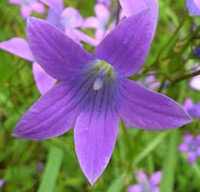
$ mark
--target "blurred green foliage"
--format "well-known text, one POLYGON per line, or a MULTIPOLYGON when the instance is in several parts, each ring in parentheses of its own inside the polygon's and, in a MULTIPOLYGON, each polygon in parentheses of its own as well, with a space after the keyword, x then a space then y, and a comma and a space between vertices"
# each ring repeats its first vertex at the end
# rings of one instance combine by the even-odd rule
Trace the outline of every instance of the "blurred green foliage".
MULTIPOLYGON (((0 178, 4 180, 5 184, 0 191, 11 192, 100 192, 125 192, 127 187, 135 182, 133 171, 137 168, 144 170, 150 174, 156 170, 163 170, 164 174, 162 185, 162 192, 195 192, 200 191, 200 161, 194 166, 189 166, 185 156, 177 151, 177 146, 181 141, 181 137, 186 131, 195 134, 200 133, 200 128, 198 120, 178 130, 161 132, 157 131, 143 131, 132 128, 127 130, 122 123, 119 129, 119 134, 116 146, 111 161, 101 177, 94 186, 90 186, 79 167, 74 150, 73 137, 73 131, 55 139, 44 141, 27 141, 12 137, 11 133, 19 119, 23 114, 40 96, 35 86, 32 74, 31 64, 12 55, 4 51, 0 51, 0 178), (44 164, 44 169, 40 166, 44 164)), ((164 84, 169 83, 167 90, 162 87, 158 90, 168 95, 182 104, 186 97, 191 97, 196 102, 200 100, 200 93, 189 89, 188 85, 189 79, 187 79, 177 83, 173 83, 175 79, 189 73, 192 63, 199 63, 191 54, 192 50, 199 42, 200 18, 195 18, 189 17, 185 7, 185 1, 160 1, 160 14, 157 32, 149 56, 141 74, 132 78, 135 79, 142 79, 151 71, 156 72, 157 79, 164 84), (194 24, 197 28, 193 29, 194 24)), ((7 0, 1 0, 0 7, 0 42, 16 36, 25 38, 25 28, 26 24, 20 15, 19 7, 14 5, 9 4, 7 0)), ((65 5, 77 8, 86 17, 94 14, 94 0, 76 1, 65 0, 65 5)))

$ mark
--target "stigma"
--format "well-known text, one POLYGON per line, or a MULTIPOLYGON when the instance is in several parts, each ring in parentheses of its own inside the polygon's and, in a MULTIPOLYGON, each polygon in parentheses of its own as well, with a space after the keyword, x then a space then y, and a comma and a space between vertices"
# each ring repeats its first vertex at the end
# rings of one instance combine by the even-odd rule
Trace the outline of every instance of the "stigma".
POLYGON ((103 79, 102 79, 98 77, 94 82, 93 85, 93 90, 98 91, 103 87, 103 79))

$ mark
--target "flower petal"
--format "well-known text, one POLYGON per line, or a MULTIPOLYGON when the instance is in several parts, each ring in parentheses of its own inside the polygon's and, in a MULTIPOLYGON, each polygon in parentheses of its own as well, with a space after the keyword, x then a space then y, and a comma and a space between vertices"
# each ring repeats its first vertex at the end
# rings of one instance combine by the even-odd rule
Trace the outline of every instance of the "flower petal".
POLYGON ((32 10, 35 12, 43 14, 45 13, 45 8, 43 4, 38 2, 34 2, 32 5, 32 10))
POLYGON ((43 95, 46 93, 55 85, 56 81, 55 79, 50 76, 41 68, 39 64, 34 62, 33 65, 33 73, 37 88, 38 88, 39 92, 43 95))
POLYGON ((148 182, 148 177, 146 173, 142 171, 136 171, 136 178, 139 183, 144 183, 148 182))
POLYGON ((143 186, 141 184, 137 184, 137 185, 130 186, 127 191, 128 192, 143 192, 143 186))
POLYGON ((190 87, 198 91, 200 91, 200 82, 199 84, 200 80, 200 75, 197 76, 191 79, 190 83, 190 87))
POLYGON ((189 152, 188 154, 188 158, 189 164, 193 165, 194 164, 195 164, 197 156, 198 155, 193 152, 189 152))
POLYGON ((21 4, 21 0, 9 0, 10 3, 15 4, 21 4))
POLYGON ((30 61, 34 61, 34 58, 32 54, 28 44, 27 41, 21 38, 12 38, 12 39, 0 43, 0 49, 2 49, 9 52, 26 60, 30 61))
POLYGON ((185 100, 184 107, 187 111, 188 110, 192 108, 193 108, 194 105, 192 99, 188 98, 185 100))
POLYGON ((139 128, 143 129, 152 130, 161 130, 173 128, 180 127, 190 122, 191 120, 190 116, 186 112, 180 105, 171 99, 161 94, 151 91, 140 85, 136 83, 129 80, 121 80, 121 86, 120 103, 118 104, 120 116, 125 122, 128 125, 139 128))
POLYGON ((72 40, 69 38, 62 32, 47 22, 41 19, 31 18, 28 22, 27 33, 29 45, 34 56, 36 60, 47 73, 53 77, 62 80, 72 77, 76 74, 80 72, 85 65, 95 58, 87 52, 72 40))
POLYGON ((77 29, 72 29, 74 30, 70 29, 72 30, 67 30, 67 32, 65 33, 69 34, 72 39, 80 42, 81 41, 82 41, 92 46, 97 46, 98 42, 96 41, 97 40, 89 36, 83 32, 77 29))
POLYGON ((157 186, 153 188, 152 192, 160 192, 159 186, 158 188, 157 186))
POLYGON ((95 29, 99 27, 99 23, 96 17, 90 17, 86 18, 83 24, 83 27, 86 28, 94 28, 95 29))
POLYGON ((200 135, 199 133, 196 137, 196 141, 200 146, 200 135))
POLYGON ((48 6, 49 6, 49 8, 54 10, 55 12, 59 13, 63 10, 64 6, 63 4, 63 0, 39 0, 42 2, 48 6))
POLYGON ((152 184, 153 183, 155 185, 157 185, 161 182, 162 178, 162 172, 160 171, 155 172, 153 175, 152 175, 150 180, 152 184))
POLYGON ((157 0, 139 0, 141 1, 135 0, 119 0, 120 3, 124 12, 127 15, 125 16, 130 16, 138 13, 144 10, 149 7, 151 7, 153 10, 154 17, 157 19, 158 18, 158 14, 159 8, 157 0))
POLYGON ((110 13, 108 8, 103 4, 96 4, 95 7, 95 12, 98 19, 102 24, 103 26, 108 23, 110 17, 110 13))
POLYGON ((194 139, 194 138, 192 134, 187 133, 187 134, 184 135, 184 140, 185 144, 189 144, 188 145, 195 140, 194 139))
POLYGON ((200 145, 197 150, 197 155, 200 156, 200 145))
POLYGON ((84 21, 82 16, 79 12, 79 11, 71 7, 67 7, 67 8, 63 10, 62 15, 62 17, 65 27, 68 28, 82 27, 83 23, 83 21, 84 21))
POLYGON ((24 5, 22 5, 21 8, 21 14, 24 19, 28 18, 31 14, 32 10, 30 6, 24 5))
POLYGON ((186 2, 186 6, 190 15, 196 16, 200 16, 200 4, 199 0, 187 0, 186 2))
POLYGON ((73 84, 66 82, 62 82, 57 85, 48 92, 37 101, 25 114, 21 119, 14 130, 13 135, 22 138, 32 140, 39 140, 52 138, 63 134, 69 130, 74 124, 76 119, 80 112, 79 100, 75 99, 77 96, 81 98, 82 94, 80 91, 81 87, 76 80, 73 84))
POLYGON ((111 32, 96 48, 96 54, 99 58, 104 60, 113 65, 116 70, 123 76, 131 76, 139 70, 143 64, 149 51, 154 34, 155 26, 155 20, 152 16, 152 9, 148 9, 143 11, 138 14, 131 16, 120 23, 118 27, 111 32))
POLYGON ((187 152, 188 150, 188 145, 186 145, 185 143, 180 145, 179 146, 178 148, 180 152, 187 152))
POLYGON ((106 167, 109 161, 112 154, 117 136, 118 120, 117 113, 113 109, 110 103, 113 96, 111 97, 110 90, 107 88, 103 88, 98 91, 93 90, 93 94, 91 94, 89 104, 87 104, 87 109, 83 112, 81 114, 78 118, 75 125, 74 140, 75 138, 75 148, 78 159, 82 170, 87 178, 91 184, 94 184, 106 167))
POLYGON ((60 17, 60 13, 55 11, 55 10, 50 8, 48 14, 47 19, 46 17, 46 21, 47 21, 52 24, 52 25, 56 27, 62 31, 65 32, 65 28, 61 21, 60 17))

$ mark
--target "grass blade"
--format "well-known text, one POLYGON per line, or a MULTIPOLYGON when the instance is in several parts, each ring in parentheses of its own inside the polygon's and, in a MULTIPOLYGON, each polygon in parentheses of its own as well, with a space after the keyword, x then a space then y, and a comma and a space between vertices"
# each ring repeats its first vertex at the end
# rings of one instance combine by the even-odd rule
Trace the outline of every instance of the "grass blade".
POLYGON ((163 177, 161 185, 161 192, 173 192, 174 190, 174 178, 176 166, 177 154, 178 136, 178 130, 173 130, 170 135, 170 139, 168 151, 165 157, 165 160, 163 166, 163 177))
POLYGON ((164 132, 160 134, 145 148, 145 149, 143 152, 136 157, 133 163, 133 167, 134 167, 140 162, 154 150, 163 140, 168 134, 170 132, 164 132))
POLYGON ((63 151, 59 148, 55 147, 51 147, 49 151, 48 160, 46 165, 44 171, 42 179, 40 186, 38 190, 38 192, 53 192, 55 188, 55 183, 56 185, 57 178, 61 165, 63 158, 63 151))

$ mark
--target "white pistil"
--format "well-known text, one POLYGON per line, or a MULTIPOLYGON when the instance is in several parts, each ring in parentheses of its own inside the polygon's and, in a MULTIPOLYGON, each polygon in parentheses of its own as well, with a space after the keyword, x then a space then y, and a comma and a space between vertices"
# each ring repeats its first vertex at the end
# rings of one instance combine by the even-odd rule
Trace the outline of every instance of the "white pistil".
POLYGON ((94 81, 93 88, 95 91, 99 91, 103 86, 103 80, 100 78, 98 78, 94 81))

